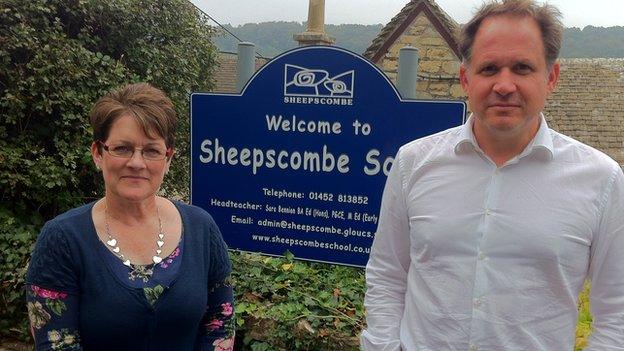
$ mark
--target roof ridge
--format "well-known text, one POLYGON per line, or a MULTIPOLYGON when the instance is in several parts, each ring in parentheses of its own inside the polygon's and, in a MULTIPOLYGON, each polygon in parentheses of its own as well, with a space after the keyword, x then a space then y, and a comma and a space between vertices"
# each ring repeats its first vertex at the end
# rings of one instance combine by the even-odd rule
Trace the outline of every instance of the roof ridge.
POLYGON ((426 12, 426 8, 431 14, 440 24, 447 33, 440 33, 449 43, 454 52, 456 49, 456 40, 455 33, 459 24, 453 19, 433 0, 411 0, 403 7, 401 11, 392 18, 382 29, 377 37, 373 40, 371 44, 366 50, 363 55, 369 59, 375 61, 377 56, 379 56, 379 51, 389 45, 388 41, 392 40, 397 30, 404 26, 404 22, 411 17, 415 17, 414 11, 420 8, 422 12, 426 12))

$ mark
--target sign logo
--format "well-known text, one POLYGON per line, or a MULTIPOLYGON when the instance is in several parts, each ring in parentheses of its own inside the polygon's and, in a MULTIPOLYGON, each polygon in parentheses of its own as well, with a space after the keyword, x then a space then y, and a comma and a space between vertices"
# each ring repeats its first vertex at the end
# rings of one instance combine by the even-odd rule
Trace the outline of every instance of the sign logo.
POLYGON ((285 63, 284 70, 284 102, 289 103, 311 104, 334 105, 352 105, 354 85, 354 70, 347 71, 333 76, 326 70, 320 69, 312 69, 285 63))

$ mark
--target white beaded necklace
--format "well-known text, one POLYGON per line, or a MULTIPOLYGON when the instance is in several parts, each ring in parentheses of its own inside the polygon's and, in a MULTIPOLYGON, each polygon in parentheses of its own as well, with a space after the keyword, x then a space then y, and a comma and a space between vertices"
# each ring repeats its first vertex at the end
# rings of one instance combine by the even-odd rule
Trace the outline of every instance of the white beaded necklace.
MULTIPOLYGON (((140 270, 144 270, 143 266, 139 266, 131 263, 131 261, 122 254, 118 245, 118 240, 113 237, 110 230, 109 223, 109 216, 106 201, 105 204, 105 231, 108 238, 106 244, 110 247, 112 252, 116 255, 122 260, 123 264, 133 269, 133 270, 137 270, 137 266, 143 268, 140 270)), ((162 228, 162 220, 160 214, 159 207, 157 204, 156 209, 157 210, 158 226, 159 226, 156 241, 156 247, 155 254, 152 258, 153 263, 156 264, 162 262, 162 247, 164 246, 165 240, 164 242, 165 235, 162 228)))

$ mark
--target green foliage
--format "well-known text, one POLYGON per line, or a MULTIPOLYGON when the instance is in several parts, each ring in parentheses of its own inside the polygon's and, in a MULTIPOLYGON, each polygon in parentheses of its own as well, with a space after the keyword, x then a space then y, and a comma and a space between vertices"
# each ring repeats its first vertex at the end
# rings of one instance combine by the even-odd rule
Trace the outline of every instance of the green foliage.
POLYGON ((343 24, 339 25, 326 25, 326 29, 329 34, 336 39, 336 45, 346 48, 358 54, 363 54, 372 43, 372 42, 379 34, 383 26, 380 24, 372 25, 350 24, 343 24))
POLYGON ((36 215, 28 221, 23 221, 14 217, 4 206, 0 206, 0 253, 0 296, 0 337, 8 335, 22 339, 27 338, 27 323, 25 301, 25 296, 23 290, 25 267, 34 243, 34 235, 42 225, 42 219, 36 215))
MULTIPOLYGON (((266 57, 273 57, 293 48, 297 47, 298 43, 293 40, 293 35, 304 32, 307 29, 305 23, 280 21, 276 22, 250 23, 234 27, 225 24, 225 27, 240 38, 245 41, 253 42, 257 47, 257 51, 262 55, 266 57)), ((338 25, 326 25, 325 27, 328 34, 336 39, 336 45, 350 50, 354 52, 362 54, 381 30, 382 24, 372 25, 344 24, 338 25)), ((215 43, 221 51, 237 52, 237 40, 223 30, 220 35, 216 38, 215 43)))
MULTIPOLYGON (((237 337, 236 350, 243 351, 322 350, 336 350, 353 351, 358 350, 357 336, 364 327, 365 319, 363 300, 365 290, 364 271, 360 269, 297 261, 288 253, 285 258, 273 258, 244 253, 231 253, 233 265, 233 281, 236 297, 236 305, 237 337)), ((586 345, 591 329, 592 318, 589 312, 589 285, 587 284, 579 299, 579 317, 576 334, 576 351, 580 351, 586 345)), ((18 273, 11 275, 16 282, 20 279, 18 273)), ((1 246, 6 237, 0 236, 1 246)), ((12 327, 13 332, 22 330, 12 327)))
MULTIPOLYGON (((620 26, 610 27, 599 27, 587 26, 583 29, 575 28, 566 28, 564 32, 561 57, 570 58, 619 58, 624 57, 624 27, 620 26)), ((293 35, 305 31, 305 24, 297 22, 264 22, 262 23, 249 23, 237 26, 225 25, 227 29, 243 40, 253 42, 257 47, 258 52, 267 57, 273 57, 298 45, 293 39, 293 35)), ((336 38, 336 45, 346 48, 357 53, 362 54, 379 34, 382 28, 381 24, 374 25, 343 24, 339 25, 326 25, 326 32, 336 38)), ((215 43, 221 51, 236 52, 237 40, 224 31, 216 38, 215 43)))
POLYGON ((608 28, 600 27, 587 26, 581 30, 578 28, 566 28, 564 32, 561 57, 572 58, 620 58, 624 57, 624 26, 606 27, 608 28))
POLYGON ((0 144, 0 250, 3 254, 0 258, 0 336, 25 336, 24 329, 15 330, 14 324, 24 325, 25 312, 23 292, 23 274, 32 245, 43 222, 68 209, 101 196, 103 185, 92 164, 89 148, 91 141, 88 113, 93 103, 110 89, 129 82, 146 81, 164 90, 172 99, 180 117, 178 153, 164 188, 166 192, 184 197, 188 188, 188 94, 192 91, 209 90, 216 59, 215 49, 210 40, 214 30, 187 0, 150 1, 146 0, 31 0, 3 0, 0 6, 0 144))
MULTIPOLYGON (((256 254, 232 253, 231 257, 234 268, 233 277, 236 296, 237 334, 237 350, 248 351, 317 350, 335 350, 354 351, 358 350, 358 335, 365 326, 365 316, 363 306, 365 287, 364 271, 361 269, 298 261, 294 261, 292 255, 287 253, 286 258, 276 258, 264 257, 256 254)), ((579 297, 579 314, 576 332, 575 350, 580 351, 586 346, 591 330, 592 317, 589 311, 589 284, 586 284, 579 297)))
POLYGON ((363 298, 365 289, 364 274, 362 269, 316 263, 310 263, 293 260, 293 256, 287 252, 286 258, 273 258, 260 256, 255 254, 233 253, 231 257, 234 266, 233 281, 236 295, 237 335, 237 349, 257 351, 300 350, 358 350, 358 335, 364 327, 364 317, 363 298))

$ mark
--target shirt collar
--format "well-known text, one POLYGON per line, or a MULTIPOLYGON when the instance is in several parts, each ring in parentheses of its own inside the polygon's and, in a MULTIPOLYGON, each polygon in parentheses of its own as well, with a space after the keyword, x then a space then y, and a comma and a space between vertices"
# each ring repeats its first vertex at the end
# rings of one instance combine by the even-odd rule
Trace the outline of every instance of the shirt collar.
POLYGON ((459 131, 458 139, 454 146, 455 153, 459 154, 460 153, 470 146, 474 149, 480 150, 475 138, 472 130, 472 126, 474 122, 473 114, 471 114, 466 121, 461 127, 459 131))
MULTIPOLYGON (((523 157, 537 151, 542 150, 544 155, 548 160, 552 160, 554 153, 553 140, 546 121, 544 115, 540 112, 540 126, 535 136, 527 146, 523 152, 518 155, 519 158, 523 157)), ((465 151, 472 146, 472 150, 476 150, 482 152, 475 138, 473 131, 474 116, 471 114, 465 123, 461 126, 457 140, 454 146, 455 153, 459 154, 465 151)))

